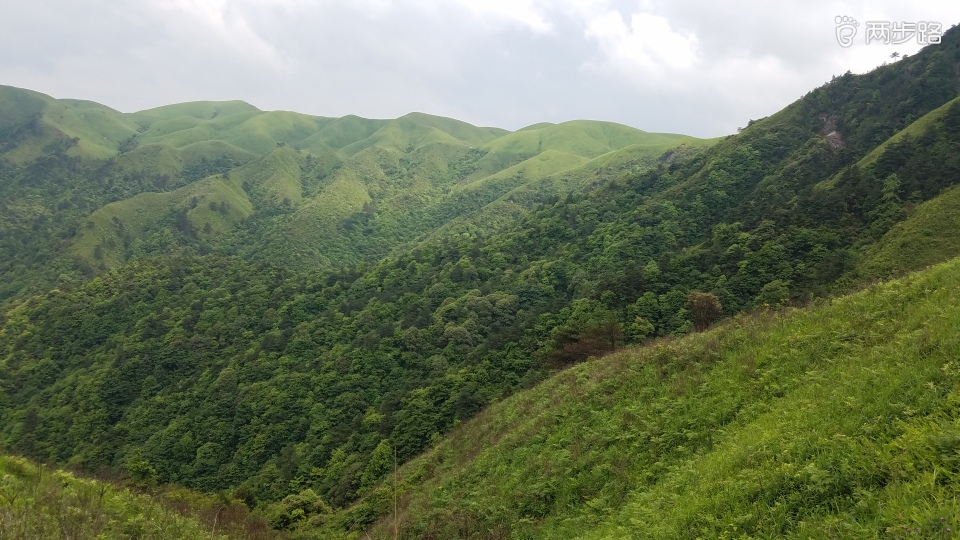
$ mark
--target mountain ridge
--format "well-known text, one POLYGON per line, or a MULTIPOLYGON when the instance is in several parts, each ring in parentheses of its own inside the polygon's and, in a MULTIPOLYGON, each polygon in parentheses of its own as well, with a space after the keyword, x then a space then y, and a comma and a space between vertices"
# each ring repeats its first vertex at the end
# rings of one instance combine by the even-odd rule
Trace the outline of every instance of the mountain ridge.
MULTIPOLYGON (((84 160, 63 139, 26 164, 0 163, 0 267, 6 303, 0 330, 0 445, 25 454, 93 469, 143 460, 157 479, 211 492, 225 490, 301 537, 390 535, 393 463, 405 463, 403 530, 411 537, 604 536, 776 535, 880 537, 907 523, 928 533, 955 508, 942 497, 956 491, 955 369, 945 355, 955 350, 956 261, 840 300, 817 300, 957 255, 955 234, 926 235, 936 223, 953 223, 960 170, 960 104, 957 99, 960 30, 950 29, 941 44, 864 75, 845 74, 732 136, 711 142, 602 129, 597 124, 541 125, 495 138, 486 149, 468 144, 497 134, 469 129, 461 138, 427 127, 349 118, 324 124, 291 115, 268 115, 236 132, 248 119, 184 120, 154 132, 184 142, 219 129, 252 148, 244 154, 204 141, 192 162, 171 145, 152 153, 130 141, 117 159, 84 160), (737 433, 760 434, 780 451, 736 445, 737 433), (313 141, 314 151, 290 143, 310 126, 331 131, 313 141), (898 520, 877 506, 908 509, 911 489, 923 512, 898 520), (466 432, 489 449, 459 459, 457 448, 466 432), (847 396, 882 420, 850 415, 847 396), (809 304, 812 310, 779 315, 783 306, 809 304), (345 148, 360 141, 354 153, 339 153, 324 137, 345 148), (88 262, 71 270, 70 248, 88 262), (857 516, 869 517, 869 530, 856 528, 857 516), (700 333, 728 315, 742 317, 700 333), (778 432, 778 418, 798 436, 778 432), (477 429, 492 420, 505 429, 477 429), (697 477, 714 479, 700 490, 697 477)), ((24 123, 0 139, 9 149, 43 140, 24 123)))

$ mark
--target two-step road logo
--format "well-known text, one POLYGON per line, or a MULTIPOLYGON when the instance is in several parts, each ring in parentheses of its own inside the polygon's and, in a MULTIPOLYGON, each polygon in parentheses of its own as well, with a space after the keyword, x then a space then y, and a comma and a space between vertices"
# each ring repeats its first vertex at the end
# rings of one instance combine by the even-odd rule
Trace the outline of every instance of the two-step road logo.
MULTIPOLYGON (((941 43, 942 24, 938 22, 926 21, 909 22, 901 21, 866 21, 863 34, 866 45, 877 43, 889 45, 899 45, 915 39, 921 45, 941 43)), ((860 30, 860 23, 852 17, 839 15, 835 17, 836 29, 836 39, 843 48, 851 47, 860 30)))

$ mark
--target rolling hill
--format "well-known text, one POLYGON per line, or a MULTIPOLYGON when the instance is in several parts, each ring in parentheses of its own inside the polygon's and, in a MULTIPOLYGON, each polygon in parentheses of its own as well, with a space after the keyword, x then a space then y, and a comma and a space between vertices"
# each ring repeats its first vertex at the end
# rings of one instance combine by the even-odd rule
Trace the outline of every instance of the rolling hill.
MULTIPOLYGON (((18 221, 7 225, 5 236, 19 236, 17 244, 6 247, 13 262, 4 272, 15 282, 27 275, 46 275, 33 290, 43 290, 64 275, 76 280, 148 255, 221 253, 272 261, 299 271, 329 270, 375 261, 434 232, 454 220, 488 232, 507 224, 496 209, 482 209, 517 188, 526 190, 522 205, 513 200, 511 215, 518 216, 546 199, 583 189, 603 166, 589 162, 615 153, 628 154, 637 166, 650 166, 667 151, 708 146, 712 142, 676 135, 652 134, 616 124, 582 121, 535 127, 512 134, 503 129, 477 127, 455 120, 415 112, 393 120, 318 117, 283 111, 264 112, 242 101, 181 103, 128 114, 87 102, 54 99, 28 90, 0 86, 0 160, 1 188, 18 221), (40 219, 47 226, 46 239, 13 231, 22 223, 40 219), (564 174, 563 182, 543 181, 564 174)), ((24 288, 21 283, 0 294, 2 299, 24 288)))
POLYGON ((0 267, 5 304, 0 323, 0 446, 26 455, 96 471, 142 460, 160 482, 231 494, 284 528, 306 537, 387 536, 397 523, 408 537, 859 537, 947 535, 957 513, 954 409, 956 261, 851 296, 822 300, 957 255, 952 229, 960 167, 960 30, 950 29, 940 44, 863 75, 844 74, 729 138, 704 141, 596 122, 539 124, 511 133, 415 113, 396 120, 328 119, 281 112, 263 114, 242 103, 177 105, 121 117, 137 127, 104 159, 44 118, 63 103, 23 93, 38 111, 12 119, 0 168, 0 267), (401 513, 392 515, 393 461, 402 464, 401 513), (29 159, 43 137, 64 141, 29 159), (738 317, 708 332, 695 332, 728 315, 738 317), (784 306, 806 304, 811 310, 779 311, 784 306))

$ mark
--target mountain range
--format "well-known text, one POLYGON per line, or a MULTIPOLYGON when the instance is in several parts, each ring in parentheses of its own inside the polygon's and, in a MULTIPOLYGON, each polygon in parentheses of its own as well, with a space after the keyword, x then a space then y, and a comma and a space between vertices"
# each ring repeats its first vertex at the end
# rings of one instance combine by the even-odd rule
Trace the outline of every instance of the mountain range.
POLYGON ((263 112, 243 102, 188 103, 128 114, 90 103, 0 86, 0 445, 5 451, 88 471, 117 470, 139 485, 173 484, 241 501, 277 528, 303 538, 493 538, 948 537, 960 525, 956 345, 960 211, 960 34, 952 28, 939 44, 863 75, 842 74, 767 118, 753 120, 738 134, 710 141, 589 120, 536 125, 512 132, 416 113, 393 120, 316 117, 286 112, 263 112))

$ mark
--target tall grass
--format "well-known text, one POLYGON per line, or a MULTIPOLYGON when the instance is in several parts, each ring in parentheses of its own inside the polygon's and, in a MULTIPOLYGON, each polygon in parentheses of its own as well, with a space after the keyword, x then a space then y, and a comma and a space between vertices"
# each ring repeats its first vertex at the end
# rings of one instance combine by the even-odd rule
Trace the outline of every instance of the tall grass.
POLYGON ((241 503, 172 487, 156 488, 146 492, 132 490, 115 481, 86 479, 14 456, 0 455, 0 540, 101 539, 212 539, 239 538, 253 540, 280 538, 279 533, 270 529, 264 522, 253 518, 241 503))

